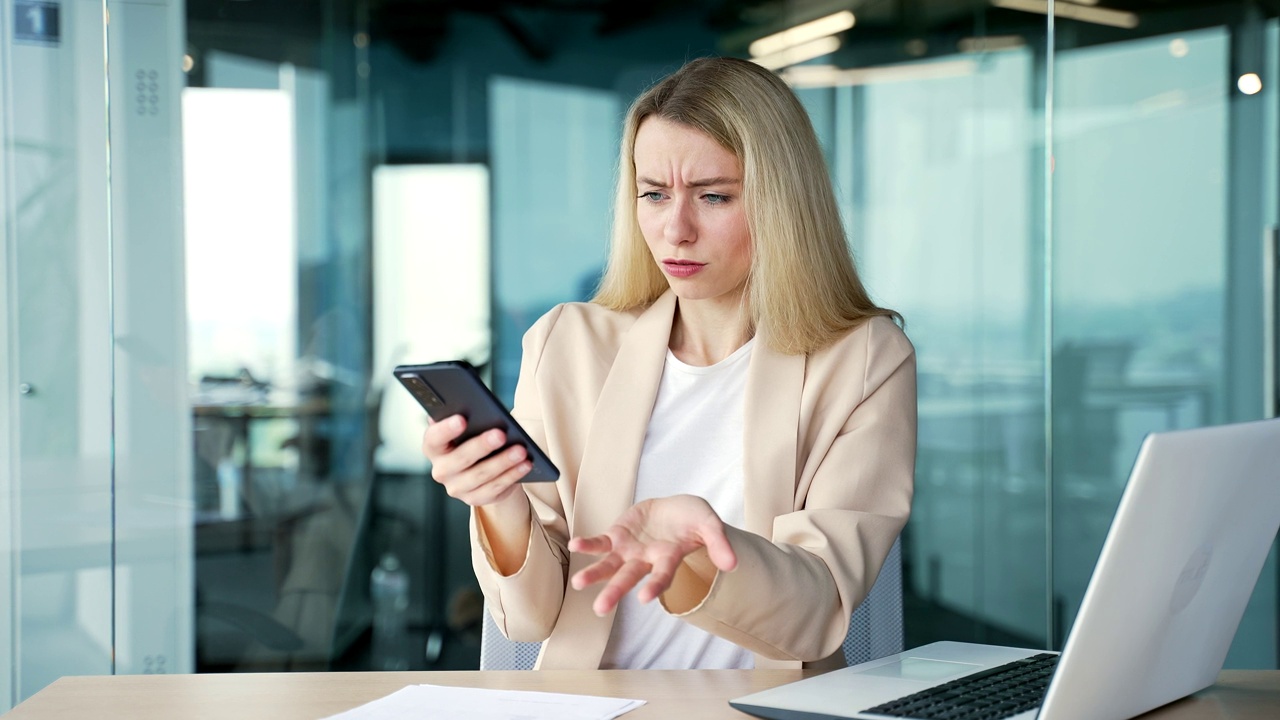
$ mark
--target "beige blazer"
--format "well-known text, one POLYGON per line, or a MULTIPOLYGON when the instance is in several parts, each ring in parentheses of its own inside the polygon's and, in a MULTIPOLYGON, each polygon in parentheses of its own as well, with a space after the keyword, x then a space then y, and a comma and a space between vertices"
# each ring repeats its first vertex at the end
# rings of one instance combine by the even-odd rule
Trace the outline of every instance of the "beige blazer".
MULTIPOLYGON (((914 349, 900 329, 887 318, 872 318, 830 347, 806 356, 783 355, 757 341, 751 356, 745 397, 744 460, 745 528, 727 530, 739 564, 732 572, 716 574, 705 597, 694 598, 683 620, 753 651, 758 669, 843 666, 840 651, 851 613, 864 598, 908 516, 912 494, 917 423, 914 349)), ((522 569, 505 578, 496 572, 489 547, 472 514, 473 565, 494 621, 509 639, 544 642, 538 663, 540 669, 598 668, 612 626, 613 614, 598 618, 590 608, 600 585, 575 592, 566 580, 596 558, 567 552, 568 538, 601 534, 633 503, 635 481, 643 442, 664 365, 676 304, 670 291, 645 310, 622 314, 593 304, 571 303, 553 308, 526 333, 513 414, 562 471, 558 482, 524 484, 533 512, 531 542, 522 569)), ((680 581, 661 598, 669 612, 680 581)))

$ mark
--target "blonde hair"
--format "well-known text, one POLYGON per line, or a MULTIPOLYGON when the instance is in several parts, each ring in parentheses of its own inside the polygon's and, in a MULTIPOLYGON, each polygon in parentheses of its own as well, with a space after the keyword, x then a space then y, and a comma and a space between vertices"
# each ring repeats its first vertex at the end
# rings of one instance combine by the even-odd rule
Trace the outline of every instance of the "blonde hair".
POLYGON ((647 307, 670 287, 650 254, 637 222, 634 147, 640 124, 649 117, 660 118, 703 132, 739 158, 743 172, 743 201, 752 241, 752 262, 744 301, 747 324, 775 350, 787 354, 805 354, 827 347, 870 316, 888 316, 901 323, 900 314, 874 305, 858 276, 846 240, 821 149, 806 112, 792 91, 773 73, 753 63, 733 58, 702 58, 691 61, 637 98, 627 114, 621 144, 614 222, 608 264, 594 302, 619 311, 647 307))

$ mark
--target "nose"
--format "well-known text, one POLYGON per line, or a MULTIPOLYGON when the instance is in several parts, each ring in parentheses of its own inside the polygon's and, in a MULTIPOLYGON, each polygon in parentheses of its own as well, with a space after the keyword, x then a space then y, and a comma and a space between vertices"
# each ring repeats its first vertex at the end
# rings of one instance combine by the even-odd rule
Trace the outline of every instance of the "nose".
POLYGON ((697 237, 696 227, 693 216, 693 209, 686 203, 682 201, 669 204, 669 210, 664 229, 664 238, 669 244, 676 246, 695 241, 697 237))

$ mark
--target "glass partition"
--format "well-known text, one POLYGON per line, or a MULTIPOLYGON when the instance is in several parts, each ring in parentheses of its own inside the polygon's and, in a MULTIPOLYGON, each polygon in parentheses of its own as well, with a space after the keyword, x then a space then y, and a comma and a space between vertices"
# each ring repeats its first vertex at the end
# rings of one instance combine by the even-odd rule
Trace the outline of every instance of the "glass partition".
POLYGON ((1046 627, 1043 517, 1045 478, 1044 468, 1042 323, 1038 319, 1041 242, 1037 188, 1042 150, 1042 109, 1034 76, 1037 50, 1024 45, 914 67, 963 62, 954 75, 918 81, 874 84, 859 89, 860 121, 855 123, 855 158, 861 157, 861 185, 853 232, 870 288, 903 313, 918 352, 919 426, 916 499, 904 544, 911 562, 908 589, 923 607, 936 608, 936 637, 1042 645, 1046 627))
POLYGON ((382 546, 374 542, 374 462, 385 380, 371 373, 373 356, 370 143, 366 140, 369 72, 357 5, 324 1, 292 14, 256 7, 191 3, 186 28, 186 88, 184 96, 185 195, 191 399, 196 497, 194 518, 195 662, 197 671, 321 670, 339 666, 343 658, 368 657, 371 616, 368 583, 382 546))
MULTIPOLYGON (((1161 12, 1100 16, 1092 22, 1060 21, 1055 64, 1053 228, 1052 444, 1054 644, 1060 646, 1076 612, 1142 438, 1150 432, 1261 418, 1269 415, 1264 388, 1274 387, 1274 366, 1268 368, 1264 339, 1274 332, 1275 317, 1266 312, 1264 260, 1276 218, 1275 23, 1235 7, 1208 8, 1197 14, 1161 12)), ((1276 565, 1273 551, 1228 657, 1228 667, 1275 667, 1277 647, 1276 565)))
POLYGON ((3 99, 1 167, 4 249, 0 256, 0 375, 4 376, 0 399, 0 503, 0 642, 0 708, 6 708, 66 673, 101 674, 113 672, 115 575, 113 571, 113 343, 109 295, 112 285, 109 211, 104 42, 101 4, 75 3, 51 9, 6 2, 0 9, 0 95, 3 99))
POLYGON ((491 81, 489 90, 492 164, 494 168, 495 235, 493 277, 498 314, 494 321, 496 332, 495 390, 507 403, 512 401, 520 364, 522 336, 538 317, 560 302, 590 300, 603 271, 607 251, 623 101, 615 91, 498 76, 491 81), (557 188, 552 192, 531 192, 532 188, 557 188))
POLYGON ((5 379, 3 477, 5 571, 0 583, 12 612, 5 615, 5 703, 29 695, 63 674, 190 672, 191 664, 191 460, 185 374, 185 305, 183 301, 179 106, 182 70, 172 59, 180 56, 182 9, 176 2, 118 3, 110 25, 102 3, 16 3, 3 10, 4 184, 4 343, 0 363, 5 379))

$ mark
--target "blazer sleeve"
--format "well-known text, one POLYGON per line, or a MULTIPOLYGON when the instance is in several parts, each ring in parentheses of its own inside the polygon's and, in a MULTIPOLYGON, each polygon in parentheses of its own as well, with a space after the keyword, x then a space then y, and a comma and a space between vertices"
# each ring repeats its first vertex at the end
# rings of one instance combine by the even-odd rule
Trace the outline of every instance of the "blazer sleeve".
POLYGON ((917 424, 915 358, 911 344, 895 325, 873 321, 868 333, 866 371, 861 400, 851 408, 826 448, 813 447, 799 463, 804 469, 797 485, 803 489, 806 476, 810 478, 801 509, 775 517, 770 538, 728 526, 727 534, 739 562, 732 572, 720 573, 702 556, 690 556, 682 570, 704 578, 703 583, 676 584, 661 598, 665 608, 694 625, 770 659, 814 662, 829 658, 842 646, 852 612, 867 594, 909 514, 913 486, 917 424), (711 580, 711 588, 698 598, 687 595, 691 587, 706 588, 706 578, 711 580))
MULTIPOLYGON (((497 570, 488 540, 472 509, 470 524, 473 568, 485 598, 487 608, 504 636, 513 641, 540 642, 550 635, 561 610, 567 579, 568 557, 568 527, 565 510, 557 489, 558 483, 527 483, 522 486, 531 508, 530 541, 522 567, 510 576, 504 576, 497 570)), ((536 378, 545 346, 562 308, 558 306, 537 321, 524 336, 522 361, 516 389, 513 416, 545 452, 548 447, 546 431, 536 378)))

